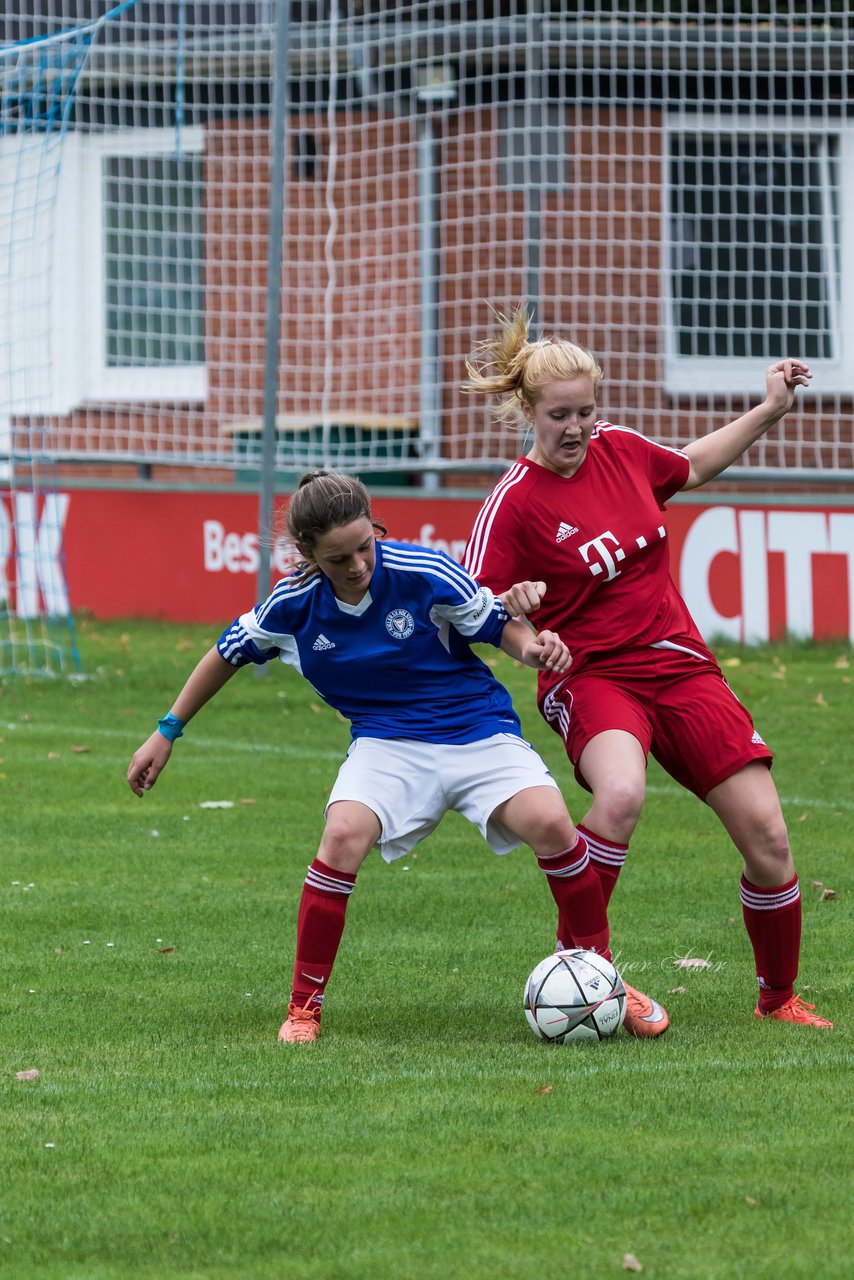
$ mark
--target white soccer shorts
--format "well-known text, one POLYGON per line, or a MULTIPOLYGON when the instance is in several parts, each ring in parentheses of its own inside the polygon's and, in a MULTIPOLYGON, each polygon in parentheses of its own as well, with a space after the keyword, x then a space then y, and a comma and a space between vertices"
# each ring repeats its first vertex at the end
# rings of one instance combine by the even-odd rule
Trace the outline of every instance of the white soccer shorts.
POLYGON ((490 819, 496 808, 524 789, 541 786, 558 787, 543 760, 529 744, 515 735, 503 733, 461 746, 408 740, 359 737, 353 742, 332 789, 326 808, 341 800, 357 801, 369 807, 378 817, 383 831, 376 846, 387 863, 404 856, 435 829, 447 811, 456 810, 473 823, 496 854, 506 854, 523 842, 502 823, 490 819))

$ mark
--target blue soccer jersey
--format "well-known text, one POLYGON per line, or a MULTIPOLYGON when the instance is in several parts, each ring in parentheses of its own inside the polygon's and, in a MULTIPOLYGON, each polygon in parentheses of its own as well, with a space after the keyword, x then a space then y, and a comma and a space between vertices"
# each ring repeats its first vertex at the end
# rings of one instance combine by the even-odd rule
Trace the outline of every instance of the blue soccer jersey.
POLYGON ((305 578, 297 573, 279 582, 266 600, 237 619, 218 641, 219 654, 235 667, 277 658, 297 668, 323 699, 349 719, 353 737, 399 738, 453 744, 476 741, 505 731, 521 737, 520 724, 508 693, 470 648, 471 641, 498 644, 509 617, 498 599, 443 552, 395 542, 377 542, 375 567, 368 590, 357 606, 338 600, 328 579, 318 571, 305 578))

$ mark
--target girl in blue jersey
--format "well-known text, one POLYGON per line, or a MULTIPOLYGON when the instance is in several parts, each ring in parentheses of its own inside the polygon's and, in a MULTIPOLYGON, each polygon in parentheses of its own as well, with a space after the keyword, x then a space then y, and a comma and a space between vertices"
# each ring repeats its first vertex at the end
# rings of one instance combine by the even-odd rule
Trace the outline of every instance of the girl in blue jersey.
POLYGON ((267 599, 237 619, 196 666, 167 716, 134 755, 126 776, 138 797, 154 785, 187 721, 244 665, 278 659, 297 668, 322 698, 351 721, 352 742, 329 798, 324 833, 303 887, 298 916, 295 966, 287 1018, 278 1035, 282 1042, 307 1043, 317 1039, 324 996, 343 932, 346 908, 360 866, 374 846, 387 861, 406 855, 453 808, 475 824, 496 853, 506 853, 523 841, 532 847, 558 905, 558 934, 590 948, 606 945, 607 919, 600 881, 589 861, 586 843, 573 826, 560 791, 537 753, 525 742, 508 693, 471 649, 473 642, 489 642, 533 668, 565 671, 570 661, 567 648, 553 632, 536 633, 521 619, 511 619, 497 598, 443 552, 377 539, 367 491, 357 478, 314 471, 303 476, 288 509, 288 529, 305 564, 278 584, 267 599))

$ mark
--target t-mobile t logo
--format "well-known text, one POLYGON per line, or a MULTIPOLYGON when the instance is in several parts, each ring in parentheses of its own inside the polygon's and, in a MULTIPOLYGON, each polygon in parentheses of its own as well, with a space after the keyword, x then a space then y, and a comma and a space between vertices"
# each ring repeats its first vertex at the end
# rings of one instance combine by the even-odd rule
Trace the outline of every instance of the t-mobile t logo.
POLYGON ((579 550, 585 562, 589 566, 591 574, 597 576, 607 571, 606 581, 610 581, 620 575, 616 564, 625 558, 625 552, 612 532, 607 531, 595 538, 579 546, 579 550), (614 546, 613 555, 606 543, 606 539, 614 546))

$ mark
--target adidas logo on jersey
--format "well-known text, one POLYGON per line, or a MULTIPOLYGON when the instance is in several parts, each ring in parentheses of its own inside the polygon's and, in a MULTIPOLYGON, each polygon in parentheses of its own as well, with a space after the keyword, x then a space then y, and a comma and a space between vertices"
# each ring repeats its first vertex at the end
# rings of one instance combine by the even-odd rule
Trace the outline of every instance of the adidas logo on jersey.
POLYGON ((322 651, 335 649, 336 645, 321 633, 316 639, 312 647, 314 651, 322 651))
POLYGON ((559 543, 563 541, 567 538, 579 532, 578 528, 564 522, 560 522, 556 537, 556 542, 559 543))

